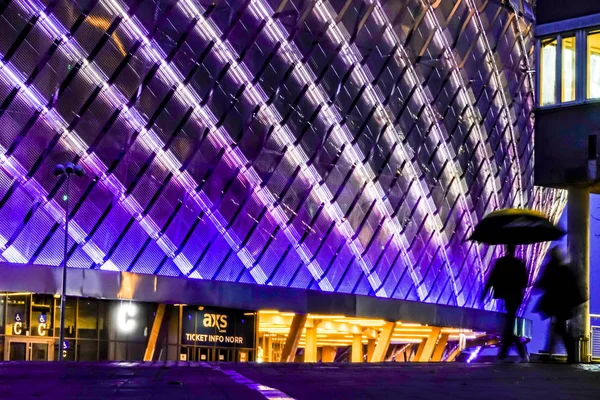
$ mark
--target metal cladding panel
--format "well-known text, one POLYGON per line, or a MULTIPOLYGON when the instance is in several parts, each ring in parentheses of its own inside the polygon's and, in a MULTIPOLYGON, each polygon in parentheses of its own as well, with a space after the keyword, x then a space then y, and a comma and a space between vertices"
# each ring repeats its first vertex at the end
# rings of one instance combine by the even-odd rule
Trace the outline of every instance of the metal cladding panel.
MULTIPOLYGON (((73 179, 69 202, 73 207, 69 247, 70 266, 74 267, 270 285, 411 300, 463 307, 496 309, 497 304, 480 304, 481 288, 498 249, 465 241, 476 223, 489 211, 505 207, 536 207, 557 220, 566 201, 563 192, 533 187, 533 78, 530 74, 533 20, 526 0, 510 7, 483 0, 440 1, 252 1, 204 3, 192 0, 127 1, 11 0, 0 5, 0 195, 0 262, 61 264, 65 198, 64 182, 51 176, 52 165, 68 161, 81 163, 88 175, 73 179)), ((546 246, 522 248, 534 279, 546 246)))

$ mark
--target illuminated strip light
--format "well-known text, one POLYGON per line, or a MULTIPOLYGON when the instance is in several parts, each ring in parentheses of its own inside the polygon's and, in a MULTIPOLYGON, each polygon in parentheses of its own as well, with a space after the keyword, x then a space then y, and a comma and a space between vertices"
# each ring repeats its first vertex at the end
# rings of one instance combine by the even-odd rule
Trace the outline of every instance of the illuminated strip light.
MULTIPOLYGON (((440 125, 430 104, 414 69, 399 45, 395 53, 405 62, 407 69, 407 78, 412 85, 416 87, 415 94, 428 112, 423 114, 424 119, 429 117, 428 122, 441 145, 442 152, 446 155, 445 159, 450 160, 454 159, 444 139, 440 125)), ((430 214, 436 223, 434 231, 438 240, 438 245, 443 256, 446 261, 444 265, 446 269, 453 288, 454 294, 459 305, 464 305, 463 294, 459 292, 449 259, 444 244, 450 242, 443 230, 439 217, 435 217, 436 213, 432 210, 430 202, 428 203, 430 214)), ((349 46, 343 38, 345 34, 349 36, 345 29, 341 29, 332 24, 330 27, 334 38, 339 39, 344 45, 346 52, 342 49, 341 54, 347 54, 353 64, 361 66, 359 52, 355 49, 355 45, 349 46)), ((393 45, 400 42, 398 38, 393 36, 393 31, 388 24, 382 11, 376 4, 372 15, 379 19, 379 23, 385 27, 383 36, 393 45)), ((378 98, 378 92, 369 84, 372 80, 367 76, 367 72, 361 67, 354 69, 360 79, 360 85, 366 85, 367 89, 375 100, 375 104, 382 105, 378 98)), ((464 191, 459 183, 460 179, 454 179, 455 185, 449 187, 450 191, 457 186, 459 190, 457 195, 469 220, 469 226, 471 230, 474 225, 464 191)), ((458 174, 453 162, 448 162, 449 170, 444 169, 444 173, 457 178, 458 174)), ((324 14, 325 21, 334 17, 329 11, 330 7, 324 6, 322 10, 317 10, 324 14)), ((477 247, 475 247, 475 257, 480 265, 480 270, 483 270, 483 264, 477 247)), ((382 107, 381 112, 389 124, 393 126, 392 121, 387 112, 382 107)))
MULTIPOLYGON (((527 57, 527 51, 524 42, 523 33, 521 27, 520 20, 519 22, 520 14, 515 9, 512 14, 516 21, 516 25, 518 33, 518 39, 521 50, 521 58, 524 59, 526 71, 531 71, 532 69, 529 63, 529 57, 527 57)), ((538 251, 538 257, 546 253, 547 246, 543 245, 542 246, 535 245, 525 247, 526 256, 524 257, 528 260, 535 260, 536 264, 543 262, 537 258, 535 252, 536 248, 538 251)), ((535 93, 534 89, 535 85, 532 73, 526 72, 526 78, 529 82, 528 91, 531 96, 532 102, 535 102, 535 93)), ((527 125, 530 129, 524 128, 529 132, 529 136, 533 135, 533 119, 528 119, 527 125)), ((533 141, 527 141, 527 149, 528 153, 533 152, 533 141)), ((529 157, 530 161, 531 169, 533 169, 534 157, 529 157)), ((530 104, 529 112, 533 112, 533 104, 530 104)), ((529 269, 533 274, 536 270, 536 267, 529 269)), ((533 204, 530 198, 528 206, 529 205, 533 204)), ((486 4, 484 9, 488 7, 489 4, 486 4)), ((525 110, 524 102, 522 109, 525 110)), ((511 11, 509 7, 509 12, 511 11)))
MULTIPOLYGON (((418 286, 418 282, 420 282, 420 278, 415 276, 416 272, 411 268, 412 263, 409 259, 406 264, 411 271, 411 275, 415 284, 419 288, 420 292, 422 288, 418 286)), ((285 40, 285 35, 280 31, 274 33, 275 39, 281 41, 287 45, 287 43, 285 40)), ((414 172, 414 166, 410 162, 410 158, 405 154, 403 158, 407 160, 407 164, 413 169, 413 173, 416 181, 420 182, 416 176, 416 172, 414 172)), ((449 262, 443 246, 444 245, 440 245, 443 255, 446 256, 446 265, 449 265, 449 262)), ((423 193, 422 197, 429 205, 429 201, 427 199, 422 188, 421 189, 422 194, 423 193)), ((374 101, 374 105, 375 104, 379 105, 378 110, 381 115, 381 106, 379 101, 374 101)), ((265 11, 263 15, 260 16, 263 18, 269 18, 269 13, 265 11)), ((426 294, 424 292, 420 293, 421 299, 425 298, 426 294)), ((435 219, 435 214, 431 212, 431 206, 430 209, 430 216, 435 219)), ((270 28, 275 24, 267 24, 266 28, 270 28)), ((439 230, 433 230, 439 237, 439 230)), ((289 53, 285 51, 280 52, 289 56, 289 53)), ((303 65, 298 65, 296 69, 303 67, 303 65)), ((450 279, 453 280, 452 274, 450 274, 450 279)), ((345 41, 344 41, 347 49, 349 49, 345 41)), ((339 54, 345 54, 342 50, 339 54)), ((345 60, 349 63, 352 63, 352 61, 345 60)), ((400 145, 401 151, 404 150, 400 145)), ((262 7, 262 3, 258 5, 262 7)), ((269 19, 269 23, 273 20, 269 19)), ((370 85, 366 85, 366 86, 370 88, 370 85)), ((311 93, 310 89, 307 93, 311 93)), ((295 50, 289 49, 293 52, 295 50)), ((311 89, 315 89, 312 86, 311 89)))
POLYGON ((491 66, 495 88, 500 94, 502 105, 501 103, 502 113, 509 130, 512 143, 512 146, 509 151, 509 156, 512 156, 510 161, 511 169, 516 166, 518 179, 517 180, 518 186, 517 193, 519 200, 519 204, 518 205, 522 207, 526 205, 523 198, 523 191, 521 179, 522 178, 520 166, 518 149, 516 147, 517 144, 514 131, 512 125, 508 104, 503 90, 499 72, 495 63, 491 47, 488 40, 478 11, 476 6, 472 0, 466 0, 466 3, 469 9, 474 15, 476 28, 478 29, 480 37, 484 44, 488 62, 491 66))
MULTIPOLYGON (((493 169, 490 160, 494 154, 485 154, 487 147, 481 131, 477 122, 478 118, 476 113, 471 103, 468 99, 465 93, 465 84, 461 75, 456 71, 459 71, 459 67, 453 52, 451 51, 450 46, 443 34, 441 34, 442 29, 431 7, 427 6, 426 11, 427 18, 431 25, 433 25, 432 30, 434 33, 434 39, 440 42, 442 47, 445 49, 444 54, 448 54, 448 61, 451 65, 450 71, 450 75, 458 90, 458 94, 457 99, 461 100, 463 108, 466 108, 471 118, 471 122, 479 141, 482 145, 483 149, 476 146, 472 146, 477 149, 479 159, 485 163, 484 174, 492 175, 492 179, 486 180, 493 187, 487 191, 487 196, 491 196, 495 201, 495 205, 492 209, 499 209, 501 205, 493 175, 493 169)), ((483 282, 485 278, 485 272, 483 269, 483 265, 480 260, 480 281, 483 282)), ((386 20, 386 25, 390 26, 388 17, 383 13, 386 20)), ((500 249, 496 249, 496 254, 499 254, 500 249)), ((471 218, 471 228, 473 225, 473 219, 471 218)), ((487 247, 493 251, 492 247, 487 247)))
MULTIPOLYGON (((466 204, 464 192, 463 192, 461 198, 468 216, 470 220, 471 224, 470 226, 473 226, 473 221, 472 221, 470 213, 468 211, 469 207, 466 204)), ((480 271, 483 271, 481 256, 479 254, 477 248, 475 257, 479 262, 480 267, 480 271)), ((280 40, 285 41, 285 37, 284 36, 280 34, 281 35, 276 35, 276 38, 280 40)), ((402 53, 401 56, 405 61, 408 67, 409 65, 410 67, 410 62, 406 62, 406 56, 402 53)), ((289 56, 291 52, 296 53, 298 52, 293 50, 290 52, 287 52, 283 51, 282 53, 289 56)), ((424 101, 424 103, 428 108, 429 111, 432 112, 431 108, 428 102, 424 101)), ((419 91, 422 96, 422 98, 425 98, 425 96, 422 92, 424 91, 422 89, 419 85, 419 91)), ((447 256, 446 258, 447 261, 445 265, 448 270, 450 267, 447 256)), ((320 115, 325 113, 328 111, 328 107, 326 108, 324 107, 321 114, 320 115)), ((268 12, 264 14, 266 15, 261 15, 262 18, 269 18, 268 12)), ((416 75, 413 68, 409 68, 410 72, 414 75, 416 76, 416 75)), ((358 65, 357 59, 355 58, 354 60, 350 60, 349 62, 353 62, 357 64, 358 65)), ((452 271, 449 271, 449 275, 452 280, 453 278, 452 271)), ((322 99, 316 100, 319 102, 323 102, 325 98, 320 98, 322 99)), ((414 82, 418 82, 417 78, 412 77, 414 82)), ((351 49, 346 45, 346 48, 350 53, 351 49)), ((358 153, 360 153, 360 149, 357 147, 356 149, 358 153)), ((440 245, 440 246, 443 252, 445 250, 444 249, 442 245, 440 245)), ((442 139, 441 143, 445 146, 445 143, 442 139)), ((386 30, 389 30, 389 28, 386 23, 386 30)), ((296 62, 296 64, 298 60, 294 60, 289 62, 296 62)), ((344 53, 343 49, 340 53, 340 54, 344 54, 344 53)), ((346 43, 346 41, 342 39, 343 43, 346 43)), ((307 91, 310 95, 311 90, 307 91)), ((314 76, 313 78, 310 82, 314 81, 314 76)), ((436 122, 435 126, 438 127, 438 125, 436 122)), ((398 43, 397 39, 394 43, 398 43)), ((464 96, 464 93, 461 93, 462 96, 464 96)), ((375 103, 380 105, 380 102, 375 103)), ((328 17, 333 18, 331 15, 328 17)), ((301 65, 302 68, 305 65, 301 65)), ((314 89, 312 86, 310 89, 314 89)), ((451 160, 454 158, 448 158, 451 160)), ((451 163, 451 168, 453 168, 451 163)), ((480 278, 483 279, 483 276, 480 278)), ((297 67, 297 69, 299 68, 301 67, 297 67)), ((368 174, 371 175, 372 177, 372 174, 368 174)), ((379 188, 380 186, 376 187, 379 188)), ((400 50, 397 51, 400 52, 400 50)), ((366 82, 361 82, 364 83, 366 82)), ((489 164, 489 159, 488 162, 489 164)), ((401 227, 400 230, 402 229, 401 227)))
MULTIPOLYGON (((419 81, 415 70, 412 66, 405 51, 399 46, 395 52, 404 62, 407 66, 407 75, 412 79, 412 83, 418 85, 416 90, 422 103, 429 114, 429 123, 433 126, 433 130, 442 146, 442 151, 446 153, 446 159, 451 160, 455 158, 451 148, 447 146, 446 141, 443 136, 443 129, 440 125, 435 112, 429 101, 427 101, 427 95, 419 81)), ((395 35, 385 14, 377 3, 373 12, 373 15, 379 18, 381 22, 385 27, 385 31, 383 37, 388 39, 391 44, 400 43, 400 39, 395 35)), ((460 179, 454 179, 459 188, 459 192, 458 196, 463 206, 463 212, 467 215, 468 221, 467 232, 472 231, 475 224, 466 197, 465 193, 460 184, 460 179)), ((480 282, 484 282, 484 270, 482 257, 478 247, 474 243, 476 264, 478 265, 480 282)), ((433 28, 434 34, 433 39, 437 40, 438 44, 448 52, 449 44, 440 38, 439 24, 437 29, 433 28)), ((459 176, 454 163, 448 162, 450 175, 456 178, 459 176)), ((468 104, 471 112, 470 104, 466 99, 462 90, 459 90, 460 97, 468 104)), ((450 266, 446 265, 449 276, 453 279, 452 271, 450 266)), ((427 14, 430 24, 434 24, 429 13, 430 9, 428 7, 427 14)), ((492 181, 496 201, 499 205, 495 186, 492 181)), ((491 174, 491 167, 488 159, 484 155, 486 162, 491 174)), ((476 127, 482 142, 481 134, 474 119, 473 123, 476 127)), ((455 80, 459 80, 454 75, 456 70, 452 69, 452 74, 455 80)), ((458 68, 454 59, 453 67, 458 68)), ((456 85, 462 86, 457 81, 456 85)), ((457 290, 456 286, 453 287, 457 290)))
MULTIPOLYGON (((293 157, 297 164, 304 168, 301 171, 313 187, 315 192, 320 195, 320 201, 332 206, 324 208, 335 221, 340 231, 344 236, 348 245, 369 281, 378 296, 390 297, 381 287, 381 281, 370 262, 362 257, 364 250, 358 238, 354 240, 352 238, 354 231, 351 225, 345 218, 337 203, 332 203, 333 197, 325 183, 319 184, 320 176, 313 166, 307 166, 308 158, 299 145, 290 148, 289 152, 293 157)), ((204 25, 208 22, 209 27, 203 26, 204 30, 197 26, 195 30, 206 38, 216 43, 213 52, 219 54, 223 60, 231 64, 232 75, 236 78, 239 85, 247 85, 243 96, 249 96, 255 104, 264 104, 268 99, 266 95, 259 87, 251 85, 250 73, 244 63, 240 64, 236 61, 235 51, 226 43, 220 40, 221 35, 213 21, 207 20, 202 16, 202 10, 195 8, 193 3, 183 0, 176 4, 186 3, 192 10, 182 9, 191 17, 199 19, 204 25)), ((273 137, 279 140, 282 146, 291 146, 295 140, 289 128, 280 126, 279 122, 282 118, 272 105, 267 107, 261 107, 259 114, 266 120, 265 124, 275 126, 273 137)), ((353 160, 358 162, 358 157, 354 154, 353 160)), ((369 176, 369 182, 372 182, 372 172, 369 176)), ((335 123, 335 119, 331 118, 330 124, 335 123)), ((369 186, 365 192, 371 192, 369 186)), ((361 164, 357 163, 359 169, 361 164)))
MULTIPOLYGON (((248 269, 257 283, 264 284, 267 278, 259 265, 254 266, 256 262, 248 250, 239 248, 240 239, 236 237, 234 232, 230 232, 224 228, 226 222, 219 212, 212 210, 213 205, 204 193, 197 194, 194 188, 198 186, 187 171, 179 172, 181 165, 170 151, 165 152, 161 149, 164 145, 154 131, 144 129, 144 120, 137 110, 127 108, 124 104, 128 101, 118 90, 115 86, 110 86, 101 93, 100 97, 110 96, 114 107, 123 107, 121 115, 134 128, 140 131, 138 139, 148 150, 157 154, 156 160, 160 161, 162 166, 173 173, 173 178, 181 184, 211 220, 215 226, 248 269)), ((138 219, 145 230, 173 260, 183 273, 187 275, 193 267, 187 258, 181 253, 174 257, 175 247, 165 235, 159 235, 158 225, 147 216, 142 219, 138 219)), ((129 211, 138 218, 143 209, 132 196, 123 197, 124 187, 113 175, 107 177, 111 182, 109 186, 115 195, 119 197, 129 211)), ((85 62, 80 74, 96 84, 106 85, 106 78, 96 65, 85 62)), ((60 35, 61 30, 67 32, 58 21, 51 23, 44 26, 55 35, 60 35)), ((84 59, 83 51, 71 44, 68 49, 74 59, 84 59)), ((95 173, 101 177, 106 177, 106 167, 97 159, 102 168, 96 168, 95 173)), ((158 71, 163 71, 167 67, 160 55, 153 58, 155 62, 160 62, 163 68, 158 71)), ((229 148, 226 157, 235 158, 239 150, 229 148)), ((81 151, 85 151, 86 145, 74 134, 81 151)), ((191 277, 201 278, 198 272, 194 271, 191 277)), ((155 56, 157 51, 149 51, 149 56, 155 56)), ((150 45, 149 41, 143 36, 145 44, 150 45)), ((125 13, 123 21, 130 21, 125 13)), ((247 171, 242 166, 241 174, 247 171)), ((180 87, 180 82, 172 82, 180 87)), ((245 165, 237 161, 236 165, 245 165)), ((170 79, 174 76, 171 70, 170 79)), ((60 49, 65 51, 64 46, 60 49)), ((145 45, 142 49, 149 47, 145 45)))
MULTIPOLYGON (((343 48, 340 52, 341 56, 346 55, 346 63, 358 65, 354 70, 361 79, 361 83, 366 89, 364 94, 376 108, 376 113, 379 118, 387 122, 395 136, 399 137, 393 126, 393 123, 382 106, 376 92, 372 86, 364 71, 354 50, 350 47, 337 26, 329 25, 330 29, 327 30, 327 36, 332 36, 332 41, 342 44, 343 48)), ((446 264, 446 268, 450 268, 449 259, 443 243, 444 234, 441 229, 442 224, 433 207, 429 199, 425 195, 426 191, 423 187, 414 166, 411 162, 403 146, 397 146, 403 154, 403 159, 407 160, 410 169, 417 184, 421 190, 423 200, 427 205, 429 212, 429 216, 435 221, 436 225, 432 230, 439 242, 438 245, 446 264)), ((316 13, 322 21, 326 22, 334 18, 327 8, 322 2, 317 2, 314 7, 316 13)), ((449 277, 453 286, 454 293, 456 298, 458 292, 454 276, 450 272, 449 277)), ((422 287, 415 283, 420 293, 420 298, 423 299, 427 296, 422 287)), ((411 273, 414 282, 416 276, 411 273)), ((429 221, 426 221, 426 225, 430 225, 429 221)), ((461 303, 457 297, 457 302, 461 303)))
MULTIPOLYGON (((46 190, 33 178, 27 178, 27 171, 12 154, 9 158, 5 156, 6 150, 3 146, 0 146, 0 167, 13 179, 19 182, 21 186, 28 194, 32 199, 39 199, 39 203, 49 216, 64 228, 65 224, 65 210, 58 203, 55 199, 48 200, 46 190)), ((86 242, 86 234, 76 221, 71 220, 69 226, 69 234, 75 242, 81 245, 82 250, 95 262, 102 259, 104 254, 96 244, 91 240, 86 242)), ((7 239, 0 235, 0 248, 3 258, 10 262, 25 264, 30 261, 19 252, 14 245, 6 248, 7 239)), ((7 82, 17 85, 19 84, 13 80, 13 75, 8 66, 0 61, 0 76, 7 82)), ((22 86, 21 90, 29 90, 22 86)), ((48 122, 44 117, 44 122, 48 122)))
MULTIPOLYGON (((499 92, 500 100, 500 104, 496 104, 499 100, 493 100, 500 111, 501 116, 499 120, 503 120, 508 128, 509 133, 512 141, 512 146, 506 145, 506 150, 509 157, 511 176, 515 176, 514 168, 516 167, 517 178, 516 179, 518 186, 516 196, 518 199, 518 204, 511 205, 526 206, 523 196, 522 178, 520 164, 519 155, 515 138, 515 133, 513 128, 508 105, 502 86, 500 75, 501 75, 493 58, 493 53, 484 29, 477 6, 470 1, 466 1, 467 6, 473 15, 475 28, 477 29, 479 38, 477 42, 482 42, 486 55, 486 59, 493 77, 490 81, 490 85, 495 85, 494 89, 499 92)), ((509 197, 510 199, 512 192, 512 187, 510 187, 509 197)), ((530 252, 532 249, 526 248, 525 252, 530 252)))
MULTIPOLYGON (((260 188, 261 179, 253 168, 249 169, 245 167, 248 161, 238 147, 232 148, 233 142, 225 130, 215 127, 217 120, 207 107, 200 105, 200 97, 186 85, 182 84, 184 78, 178 70, 163 61, 165 57, 158 45, 154 47, 152 42, 145 40, 146 45, 137 50, 150 60, 161 63, 161 67, 156 74, 177 88, 173 98, 183 99, 190 103, 195 104, 194 114, 207 125, 212 128, 208 138, 211 143, 226 149, 224 157, 231 165, 240 168, 240 172, 255 189, 251 195, 256 195, 281 227, 284 227, 284 232, 323 291, 333 291, 333 287, 327 278, 323 276, 323 270, 316 260, 311 261, 310 251, 305 244, 298 245, 298 234, 292 226, 286 226, 287 217, 279 206, 275 207, 276 199, 266 188, 260 188)), ((108 0, 107 4, 111 10, 123 17, 122 23, 125 31, 133 37, 145 37, 143 29, 137 26, 137 18, 130 18, 121 6, 116 1, 108 0)), ((260 272, 258 283, 265 283, 267 277, 258 265, 252 267, 255 262, 250 253, 245 247, 240 249, 240 243, 239 238, 235 244, 239 253, 245 258, 244 262, 251 273, 260 272)), ((307 158, 303 159, 297 150, 292 149, 287 156, 296 158, 297 162, 306 167, 307 158)), ((313 181, 318 179, 318 175, 312 177, 313 181)), ((228 232, 223 230, 222 234, 227 236, 228 232)), ((233 66, 230 71, 236 70, 233 66)))
MULTIPOLYGON (((106 175, 107 168, 95 154, 86 154, 87 145, 74 132, 67 132, 68 124, 55 109, 48 110, 43 104, 42 97, 36 90, 25 86, 25 80, 13 71, 9 63, 3 68, 10 80, 23 91, 33 107, 41 108, 44 112, 44 120, 53 129, 61 133, 61 138, 64 142, 65 146, 75 153, 81 156, 80 163, 99 178, 101 184, 112 192, 125 209, 138 221, 140 225, 174 263, 184 272, 184 268, 191 269, 192 265, 183 254, 175 255, 176 247, 166 235, 161 235, 157 225, 149 216, 141 217, 143 209, 132 195, 124 196, 125 189, 114 175, 106 175)), ((94 251, 89 255, 95 263, 101 264, 101 269, 110 270, 119 270, 110 260, 104 261, 105 253, 94 245, 94 251)), ((41 13, 38 22, 51 34, 59 35, 60 31, 56 28, 45 14, 41 13)), ((74 239, 79 243, 83 243, 87 235, 81 230, 79 237, 74 239)), ((102 94, 109 95, 111 90, 105 90, 102 94)), ((65 49, 66 44, 58 48, 65 49)), ((86 68, 82 68, 88 72, 93 72, 86 68)), ((72 55, 77 56, 74 49, 72 55)), ((89 241, 84 247, 89 245, 89 241)))
MULTIPOLYGON (((356 242, 352 240, 353 230, 337 204, 332 204, 332 196, 325 185, 319 185, 320 177, 314 168, 307 166, 308 158, 297 146, 289 149, 286 155, 286 160, 295 162, 296 166, 301 166, 301 172, 313 188, 313 192, 319 196, 319 202, 326 203, 325 210, 336 223, 366 275, 374 290, 381 285, 379 278, 376 273, 368 273, 372 268, 366 265, 361 255, 362 251, 356 242)), ((236 58, 220 39, 215 27, 205 25, 214 23, 202 17, 200 11, 196 9, 195 11, 183 10, 188 12, 190 17, 194 17, 201 21, 194 29, 202 34, 213 33, 208 38, 218 43, 213 49, 213 53, 221 56, 224 61, 228 61, 231 65, 229 70, 238 81, 247 85, 244 96, 252 96, 251 100, 258 104, 264 103, 267 98, 264 93, 260 93, 256 87, 249 84, 251 80, 244 65, 236 63, 236 58)), ((275 207, 271 206, 271 211, 276 212, 278 217, 278 223, 313 275, 318 281, 323 279, 323 271, 316 260, 311 261, 312 256, 310 251, 304 243, 299 245, 295 235, 290 234, 290 230, 296 230, 290 225, 286 225, 286 218, 284 213, 281 209, 281 204, 275 207)), ((296 140, 288 129, 280 126, 275 115, 270 107, 264 107, 259 112, 266 113, 266 124, 275 126, 273 137, 280 140, 281 145, 290 145, 296 140)), ((379 292, 380 296, 386 292, 379 292)), ((261 183, 257 180, 256 185, 261 183)))
MULTIPOLYGON (((269 38, 274 42, 282 43, 283 50, 278 53, 288 57, 286 62, 297 65, 291 76, 300 82, 302 86, 308 85, 306 96, 315 106, 320 104, 321 108, 317 118, 321 120, 326 119, 328 126, 335 125, 330 137, 337 139, 339 143, 349 143, 353 140, 346 126, 342 128, 337 121, 342 119, 328 104, 326 96, 320 88, 314 84, 316 77, 302 62, 300 52, 287 41, 285 35, 276 26, 269 13, 258 3, 253 1, 252 6, 259 17, 267 21, 264 30, 271 34, 269 38)), ((403 229, 391 216, 392 208, 388 201, 383 200, 384 191, 379 183, 373 183, 375 175, 369 167, 362 164, 363 157, 359 145, 355 144, 354 146, 345 148, 350 158, 354 163, 357 172, 361 174, 363 179, 369 182, 364 194, 371 195, 370 203, 374 199, 379 215, 385 215, 384 222, 392 222, 391 234, 400 251, 414 281, 417 287, 420 280, 412 267, 414 263, 409 257, 406 249, 408 246, 403 242, 404 238, 398 233, 403 229)), ((390 295, 382 288, 373 287, 377 291, 377 295, 386 297, 390 295)), ((359 241, 356 247, 359 253, 354 255, 361 261, 363 251, 359 241)), ((368 272, 372 267, 366 266, 368 272)))
MULTIPOLYGON (((179 174, 178 170, 182 166, 171 153, 162 151, 163 144, 153 130, 144 130, 139 113, 133 109, 126 109, 120 115, 125 117, 132 114, 140 119, 128 118, 127 120, 133 128, 142 130, 138 138, 147 140, 143 144, 151 151, 157 152, 158 158, 170 156, 163 165, 175 174, 174 178, 179 180, 189 193, 194 197, 205 212, 215 223, 217 228, 240 258, 257 282, 262 284, 266 282, 267 277, 246 248, 240 248, 240 240, 231 232, 222 227, 226 224, 222 217, 215 212, 211 212, 212 205, 207 197, 201 192, 199 202, 195 190, 196 184, 186 171, 179 174)), ((220 129, 215 131, 216 118, 211 114, 206 113, 198 104, 200 100, 196 93, 190 92, 185 85, 181 84, 183 77, 179 73, 164 62, 164 55, 158 50, 152 48, 141 29, 137 27, 118 4, 112 3, 112 12, 123 13, 123 21, 133 37, 143 37, 147 46, 141 47, 140 52, 155 62, 160 62, 161 66, 157 74, 164 79, 177 87, 174 97, 184 96, 189 101, 196 104, 195 111, 203 122, 211 121, 212 127, 212 133, 218 132, 220 136, 209 135, 209 141, 220 140, 220 145, 226 148, 225 158, 230 164, 240 168, 240 174, 250 181, 261 182, 257 173, 244 167, 248 162, 238 148, 233 149, 230 142, 226 140, 227 135, 220 129)), ((308 264, 323 290, 334 290, 328 280, 321 278, 322 272, 317 263, 318 271, 315 267, 315 262, 308 264)), ((266 206, 270 204, 271 212, 275 201, 271 194, 269 203, 264 201, 266 192, 256 190, 253 194, 257 194, 266 206)), ((119 103, 118 92, 114 94, 106 90, 103 94, 111 94, 116 98, 115 102, 119 103)), ((91 65, 87 65, 80 71, 86 71, 96 67, 91 65)), ((308 250, 305 245, 298 251, 301 256, 304 249, 308 250)), ((280 213, 280 221, 286 216, 280 213)), ((84 58, 79 53, 76 58, 84 58)), ((123 96, 122 103, 128 101, 123 96)), ((190 263, 185 263, 189 265, 188 272, 191 267, 190 263)), ((96 79, 103 79, 98 77, 96 72, 96 79)), ((153 226, 149 224, 145 226, 153 226)))

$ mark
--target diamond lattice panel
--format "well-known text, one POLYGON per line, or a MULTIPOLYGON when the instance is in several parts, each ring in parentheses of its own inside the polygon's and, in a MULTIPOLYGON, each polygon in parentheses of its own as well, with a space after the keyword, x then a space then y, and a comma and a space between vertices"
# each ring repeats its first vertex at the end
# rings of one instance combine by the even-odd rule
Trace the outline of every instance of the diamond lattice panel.
MULTIPOLYGON (((53 165, 71 160, 84 166, 87 176, 73 180, 69 197, 72 206, 69 251, 70 266, 303 288, 478 307, 483 282, 497 251, 465 240, 475 225, 489 211, 504 207, 536 207, 558 218, 564 204, 564 193, 533 188, 533 77, 528 74, 533 45, 531 11, 527 2, 468 0, 429 1, 265 0, 202 2, 195 0, 26 0, 11 0, 0 4, 0 155, 0 254, 2 261, 60 265, 67 185, 52 175, 53 165)), ((534 278, 545 247, 534 246, 524 250, 534 278)))

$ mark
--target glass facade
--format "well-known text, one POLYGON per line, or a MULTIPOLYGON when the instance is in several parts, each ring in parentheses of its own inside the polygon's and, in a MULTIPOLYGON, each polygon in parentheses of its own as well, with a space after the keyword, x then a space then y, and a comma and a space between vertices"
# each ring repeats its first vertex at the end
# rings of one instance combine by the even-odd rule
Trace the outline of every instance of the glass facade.
MULTIPOLYGON (((129 361, 140 361, 144 358, 158 305, 153 303, 132 302, 68 297, 65 325, 65 341, 62 351, 66 360, 77 361, 102 361, 106 360, 129 361)), ((155 352, 157 360, 224 361, 251 361, 255 359, 255 312, 223 309, 208 309, 203 313, 204 307, 177 306, 167 305, 165 313, 163 326, 158 335, 155 352), (196 318, 199 324, 190 326, 181 316, 196 318), (206 341, 190 340, 192 334, 196 335, 206 337, 206 341), (218 315, 216 323, 204 314, 218 315), (223 328, 224 332, 219 332, 219 327, 223 328)), ((57 359, 60 310, 60 300, 51 295, 24 293, 0 293, 1 315, 0 325, 7 328, 0 336, 0 360, 44 361, 57 359)))

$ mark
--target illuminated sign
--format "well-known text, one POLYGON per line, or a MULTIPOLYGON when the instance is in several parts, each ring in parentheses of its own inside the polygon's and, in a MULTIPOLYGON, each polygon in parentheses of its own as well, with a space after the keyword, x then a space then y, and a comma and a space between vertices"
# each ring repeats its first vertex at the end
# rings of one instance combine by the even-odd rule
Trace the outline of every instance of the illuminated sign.
POLYGON ((213 328, 211 327, 217 328, 218 332, 225 333, 228 325, 227 320, 227 315, 205 313, 203 319, 203 326, 207 328, 213 328))
POLYGON ((243 344, 245 339, 241 336, 235 336, 213 335, 202 334, 190 333, 186 333, 186 340, 196 342, 218 343, 233 344, 243 344))
POLYGON ((255 318, 254 314, 236 310, 222 309, 210 309, 202 307, 197 308, 193 307, 185 307, 182 330, 182 342, 189 345, 227 347, 234 347, 253 348, 255 339, 255 318))
POLYGON ((134 331, 137 326, 136 317, 138 313, 138 308, 136 304, 132 303, 124 303, 120 305, 117 314, 117 326, 120 331, 124 333, 130 333, 134 331))
POLYGON ((13 332, 14 335, 21 335, 23 332, 23 318, 21 314, 19 313, 15 313, 14 319, 13 332))
POLYGON ((39 315, 38 320, 39 324, 37 330, 39 336, 45 336, 47 333, 48 329, 47 322, 47 318, 46 314, 41 314, 39 315))

